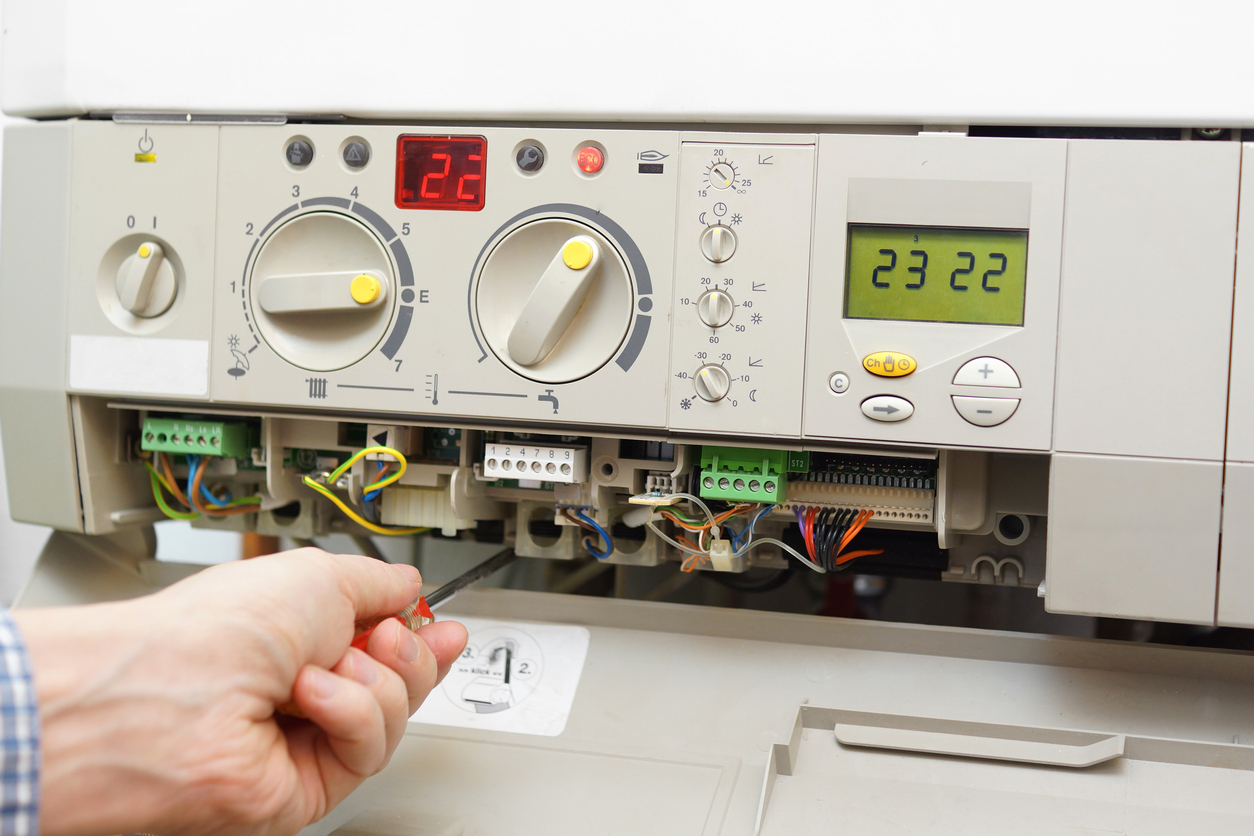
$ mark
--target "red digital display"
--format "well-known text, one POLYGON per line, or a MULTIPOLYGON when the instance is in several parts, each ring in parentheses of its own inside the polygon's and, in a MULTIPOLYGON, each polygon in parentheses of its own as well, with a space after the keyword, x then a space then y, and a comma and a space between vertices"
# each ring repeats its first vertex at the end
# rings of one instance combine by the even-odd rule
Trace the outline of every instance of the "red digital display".
POLYGON ((477 211, 484 207, 484 182, 486 151, 486 140, 481 137, 438 137, 403 135, 398 138, 395 204, 400 209, 417 209, 477 211))

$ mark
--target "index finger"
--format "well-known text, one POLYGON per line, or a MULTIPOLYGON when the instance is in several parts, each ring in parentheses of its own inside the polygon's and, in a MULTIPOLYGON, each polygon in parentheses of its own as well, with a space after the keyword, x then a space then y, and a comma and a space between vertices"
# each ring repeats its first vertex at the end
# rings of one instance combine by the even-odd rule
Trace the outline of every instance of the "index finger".
POLYGON ((410 604, 419 597, 422 585, 421 575, 416 568, 407 564, 389 564, 372 558, 356 555, 328 555, 340 589, 354 606, 356 621, 363 621, 395 614, 410 604))

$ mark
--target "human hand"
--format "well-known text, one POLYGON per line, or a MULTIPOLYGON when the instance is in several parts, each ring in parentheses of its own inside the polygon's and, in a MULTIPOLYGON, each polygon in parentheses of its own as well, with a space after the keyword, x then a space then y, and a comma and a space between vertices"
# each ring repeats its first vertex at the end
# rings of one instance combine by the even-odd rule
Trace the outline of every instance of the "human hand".
POLYGON ((407 720, 465 647, 466 629, 453 622, 437 622, 412 633, 393 618, 377 626, 363 652, 348 646, 358 628, 404 608, 418 596, 422 584, 417 570, 357 556, 330 555, 314 548, 212 567, 158 593, 134 600, 81 607, 13 611, 31 655, 40 703, 43 755, 41 830, 45 836, 78 836, 132 832, 171 834, 290 834, 323 816, 366 778, 385 766, 405 730, 407 720), (291 701, 309 720, 275 715, 275 707, 291 701))

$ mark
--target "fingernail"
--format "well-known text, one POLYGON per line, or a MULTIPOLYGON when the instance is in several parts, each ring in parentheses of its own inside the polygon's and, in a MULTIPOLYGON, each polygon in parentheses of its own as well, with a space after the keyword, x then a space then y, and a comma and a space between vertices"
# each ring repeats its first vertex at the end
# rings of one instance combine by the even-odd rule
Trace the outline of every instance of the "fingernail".
POLYGON ((373 685, 377 679, 378 673, 372 661, 365 657, 364 653, 350 653, 346 658, 349 669, 348 673, 352 679, 368 687, 373 685))
POLYGON ((398 631, 400 635, 398 642, 397 653, 400 659, 405 662, 410 663, 414 662, 420 655, 420 651, 419 642, 416 636, 408 629, 403 628, 398 631))
POLYGON ((329 672, 318 668, 310 668, 308 675, 312 680, 311 685, 315 697, 322 700, 327 700, 334 696, 338 688, 338 683, 335 676, 329 672))
POLYGON ((421 583, 421 575, 418 569, 412 565, 404 564, 394 564, 399 571, 405 576, 407 580, 417 583, 421 583))

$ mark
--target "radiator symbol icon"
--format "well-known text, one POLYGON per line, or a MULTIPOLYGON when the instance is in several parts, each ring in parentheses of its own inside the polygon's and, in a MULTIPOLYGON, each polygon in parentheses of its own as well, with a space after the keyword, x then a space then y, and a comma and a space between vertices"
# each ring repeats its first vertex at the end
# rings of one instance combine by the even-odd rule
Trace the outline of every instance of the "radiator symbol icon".
POLYGON ((325 399, 327 396, 327 379, 323 378, 309 378, 305 380, 309 385, 309 397, 316 399, 325 399))

